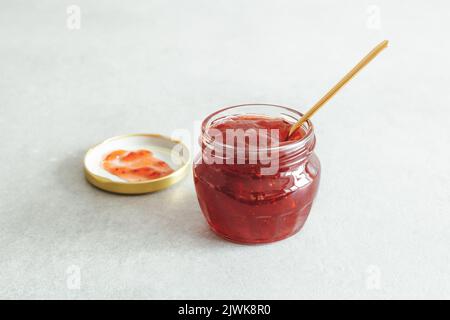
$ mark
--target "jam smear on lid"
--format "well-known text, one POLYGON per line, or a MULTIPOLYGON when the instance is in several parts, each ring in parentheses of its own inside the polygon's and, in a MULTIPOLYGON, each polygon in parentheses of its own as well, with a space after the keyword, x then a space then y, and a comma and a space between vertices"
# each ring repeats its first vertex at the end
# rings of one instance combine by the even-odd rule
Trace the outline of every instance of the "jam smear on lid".
POLYGON ((110 153, 106 156, 102 163, 103 168, 110 173, 130 182, 136 182, 152 180, 166 176, 170 174, 174 171, 167 163, 155 157, 151 151, 142 149, 134 151, 117 150, 110 153))

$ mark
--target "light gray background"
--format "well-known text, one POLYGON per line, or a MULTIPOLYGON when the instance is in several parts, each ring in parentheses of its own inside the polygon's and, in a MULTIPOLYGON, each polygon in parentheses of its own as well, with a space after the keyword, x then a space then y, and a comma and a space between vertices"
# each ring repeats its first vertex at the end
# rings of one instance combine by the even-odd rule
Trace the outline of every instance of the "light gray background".
POLYGON ((450 6, 447 1, 205 1, 10 1, 0 0, 0 123, 1 145, 0 194, 0 298, 450 298, 450 223, 449 52, 450 6), (317 150, 323 169, 321 187, 307 224, 299 234, 282 242, 260 246, 242 246, 220 240, 210 232, 199 210, 191 176, 168 190, 145 196, 119 196, 98 191, 85 182, 82 170, 82 156, 90 146, 114 135, 138 132, 171 134, 176 129, 194 130, 200 120, 220 107, 247 102, 269 102, 306 109, 378 42, 387 38, 392 45, 314 117, 318 141, 317 150), (68 29, 66 8, 73 3, 81 8, 81 30, 68 29), (75 278, 79 269, 81 278, 79 290, 75 278), (381 23, 378 27, 376 13, 379 7, 381 23))

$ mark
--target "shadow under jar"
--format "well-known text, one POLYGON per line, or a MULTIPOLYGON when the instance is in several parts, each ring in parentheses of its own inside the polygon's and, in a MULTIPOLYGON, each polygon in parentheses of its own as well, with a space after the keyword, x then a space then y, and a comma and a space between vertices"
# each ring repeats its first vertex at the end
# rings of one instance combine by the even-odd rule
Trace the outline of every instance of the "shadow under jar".
POLYGON ((193 169, 195 186, 200 207, 208 223, 214 232, 226 239, 234 242, 251 244, 272 242, 286 238, 294 234, 302 228, 308 216, 318 189, 320 174, 320 162, 314 152, 315 138, 312 124, 309 120, 287 140, 289 129, 301 116, 299 112, 282 106, 263 104, 248 104, 225 108, 214 113, 203 121, 200 139, 201 151, 194 160, 193 169), (251 134, 257 132, 257 139, 252 141, 251 134))

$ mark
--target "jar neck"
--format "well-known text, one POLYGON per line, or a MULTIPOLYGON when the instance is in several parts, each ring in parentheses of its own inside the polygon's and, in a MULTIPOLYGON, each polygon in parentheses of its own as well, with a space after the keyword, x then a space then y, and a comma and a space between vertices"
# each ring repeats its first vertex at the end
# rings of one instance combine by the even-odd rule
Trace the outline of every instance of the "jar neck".
POLYGON ((243 141, 233 144, 219 142, 215 140, 211 140, 209 136, 202 136, 200 140, 202 149, 202 159, 204 163, 232 166, 234 171, 244 171, 250 168, 277 168, 277 171, 300 166, 307 161, 314 150, 316 139, 314 133, 312 132, 303 139, 295 141, 283 142, 279 145, 252 145, 243 141))
POLYGON ((302 125, 300 135, 293 141, 288 140, 288 129, 303 115, 296 110, 276 105, 260 104, 250 104, 230 107, 217 111, 206 118, 202 124, 202 133, 199 141, 202 148, 202 157, 205 162, 211 164, 246 165, 263 167, 274 163, 280 168, 299 165, 306 161, 314 150, 315 138, 312 124, 309 120, 302 125), (258 122, 252 123, 256 118, 258 122), (264 124, 261 126, 260 118, 264 124))

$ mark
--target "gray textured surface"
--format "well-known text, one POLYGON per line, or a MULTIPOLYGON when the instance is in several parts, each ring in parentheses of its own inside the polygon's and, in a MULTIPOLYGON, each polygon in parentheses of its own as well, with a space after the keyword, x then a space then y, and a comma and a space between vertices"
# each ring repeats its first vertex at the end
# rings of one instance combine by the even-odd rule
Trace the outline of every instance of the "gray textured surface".
POLYGON ((446 298, 450 298, 449 249, 450 242, 449 91, 449 4, 445 1, 411 1, 407 2, 377 1, 229 1, 33 1, 0 1, 0 123, 2 168, 0 172, 0 298, 446 298), (192 130, 202 118, 222 106, 248 102, 269 102, 304 108, 310 105, 369 49, 384 37, 390 39, 392 46, 315 117, 318 141, 317 149, 324 171, 319 195, 305 228, 294 238, 266 246, 241 246, 221 241, 209 231, 197 205, 191 177, 171 189, 151 195, 128 197, 104 193, 89 186, 82 175, 82 157, 88 147, 110 136, 134 132, 155 132, 170 134, 176 129, 192 130), (66 9, 71 3, 81 7, 81 30, 68 30, 66 9), (374 30, 369 7, 373 3, 381 8, 381 28, 374 30), (71 282, 80 269, 80 289, 71 282))

